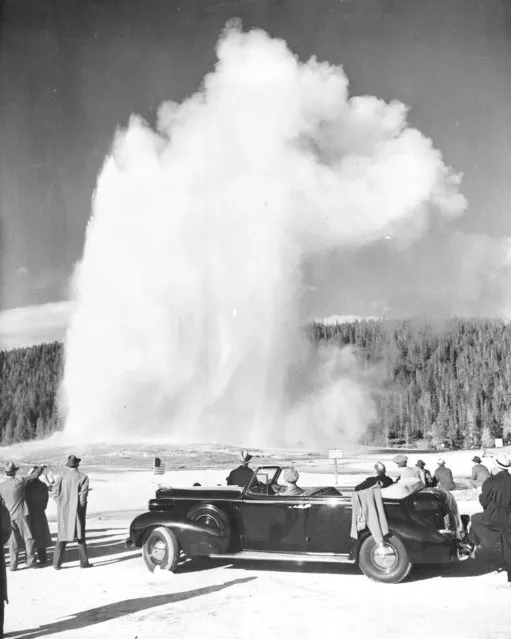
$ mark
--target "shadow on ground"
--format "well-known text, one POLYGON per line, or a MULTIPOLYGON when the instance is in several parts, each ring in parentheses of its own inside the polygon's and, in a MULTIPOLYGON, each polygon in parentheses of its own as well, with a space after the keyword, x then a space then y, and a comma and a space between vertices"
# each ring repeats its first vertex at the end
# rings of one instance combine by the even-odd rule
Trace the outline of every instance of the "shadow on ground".
POLYGON ((115 619, 130 614, 135 613, 159 606, 178 603, 186 600, 220 591, 233 586, 255 580, 258 577, 247 577, 229 581, 223 584, 216 585, 197 589, 182 593, 157 595, 143 598, 130 599, 105 605, 84 611, 58 621, 31 629, 7 633, 3 636, 10 639, 33 639, 41 637, 52 636, 62 632, 77 630, 115 619))
MULTIPOLYGON (((139 555, 140 549, 130 550, 126 549, 125 544, 125 536, 123 529, 112 529, 107 531, 99 529, 94 529, 86 532, 91 534, 95 532, 104 533, 100 536, 87 539, 87 548, 89 559, 93 564, 95 560, 100 560, 104 557, 109 557, 107 562, 99 562, 98 565, 104 565, 128 560, 139 555)), ((79 557, 77 544, 70 542, 66 548, 64 559, 63 569, 65 569, 67 564, 78 561, 79 557)), ((20 569, 24 569, 25 555, 24 550, 20 550, 19 557, 20 569)), ((54 547, 48 548, 48 565, 52 562, 54 547)), ((7 549, 3 549, 7 565, 9 562, 9 554, 7 549)), ((52 543, 55 544, 56 539, 56 535, 52 534, 52 543)))

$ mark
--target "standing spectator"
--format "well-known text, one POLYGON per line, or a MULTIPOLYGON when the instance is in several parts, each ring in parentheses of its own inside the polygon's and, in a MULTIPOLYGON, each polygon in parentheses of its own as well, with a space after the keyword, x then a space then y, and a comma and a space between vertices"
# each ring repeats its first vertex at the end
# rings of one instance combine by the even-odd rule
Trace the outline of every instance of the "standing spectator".
POLYGON ((226 480, 228 485, 235 485, 244 487, 248 485, 254 474, 254 472, 248 465, 252 457, 246 450, 241 450, 238 457, 240 464, 238 467, 231 471, 226 480))
POLYGON ((6 480, 0 484, 0 495, 9 511, 12 532, 9 538, 9 555, 10 563, 9 567, 11 571, 16 571, 18 566, 18 558, 20 545, 25 545, 27 568, 39 568, 35 558, 35 546, 30 527, 29 512, 25 497, 27 485, 37 479, 44 470, 46 466, 35 467, 37 471, 26 477, 15 476, 19 468, 11 460, 5 467, 6 480))
POLYGON ((476 489, 480 488, 486 479, 490 478, 490 473, 487 467, 481 463, 481 458, 477 455, 472 458, 472 461, 474 464, 472 471, 471 477, 469 480, 469 485, 476 489))
POLYGON ((437 484, 437 479, 431 475, 430 471, 425 467, 425 462, 422 460, 418 460, 416 463, 416 467, 418 467, 421 472, 422 480, 426 487, 435 487, 437 484))
POLYGON ((496 458, 497 466, 493 475, 484 482, 479 500, 485 512, 474 514, 471 519, 471 529, 470 534, 479 550, 491 551, 498 547, 502 549, 504 568, 507 572, 508 585, 511 585, 511 476, 509 472, 511 468, 511 461, 505 454, 496 458))
MULTIPOLYGON (((30 527, 37 551, 38 558, 41 565, 46 565, 47 561, 47 548, 52 544, 50 531, 45 511, 48 503, 48 485, 38 478, 27 485, 26 490, 26 501, 30 516, 30 527)), ((31 473, 35 472, 38 467, 33 467, 31 473)))
MULTIPOLYGON (((7 588, 7 577, 4 554, 2 551, 0 554, 0 637, 4 637, 4 609, 5 603, 8 603, 7 588)), ((0 498, 0 538, 2 545, 6 544, 10 537, 12 531, 9 511, 1 496, 0 498)))
POLYGON ((438 487, 442 488, 449 491, 454 489, 455 485, 453 477, 452 472, 447 466, 446 468, 446 463, 444 459, 441 458, 437 460, 438 466, 434 474, 438 487))
POLYGON ((53 567, 58 571, 61 567, 67 542, 77 540, 80 559, 80 567, 85 569, 93 566, 88 560, 85 537, 87 500, 89 489, 89 477, 77 469, 82 460, 73 455, 69 455, 66 465, 69 469, 66 474, 60 476, 54 484, 53 495, 57 503, 58 511, 58 533, 56 546, 53 559, 53 567))

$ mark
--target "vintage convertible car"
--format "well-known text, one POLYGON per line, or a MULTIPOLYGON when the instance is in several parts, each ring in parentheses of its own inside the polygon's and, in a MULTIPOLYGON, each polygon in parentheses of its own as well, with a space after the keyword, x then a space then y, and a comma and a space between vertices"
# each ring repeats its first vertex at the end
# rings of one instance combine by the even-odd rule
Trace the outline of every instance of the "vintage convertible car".
POLYGON ((247 488, 229 486, 177 488, 161 488, 156 491, 156 498, 149 501, 149 511, 138 516, 131 522, 127 547, 142 547, 144 560, 149 569, 175 570, 182 554, 192 558, 208 557, 212 558, 312 562, 357 563, 365 575, 377 581, 396 584, 406 578, 413 564, 440 563, 462 560, 469 557, 470 551, 459 542, 455 533, 454 516, 445 492, 437 489, 424 489, 400 499, 384 497, 383 501, 390 532, 383 542, 377 543, 367 529, 360 532, 356 540, 350 537, 352 518, 352 488, 324 487, 306 488, 301 496, 279 496, 279 477, 283 469, 277 466, 263 466, 258 469, 247 488))

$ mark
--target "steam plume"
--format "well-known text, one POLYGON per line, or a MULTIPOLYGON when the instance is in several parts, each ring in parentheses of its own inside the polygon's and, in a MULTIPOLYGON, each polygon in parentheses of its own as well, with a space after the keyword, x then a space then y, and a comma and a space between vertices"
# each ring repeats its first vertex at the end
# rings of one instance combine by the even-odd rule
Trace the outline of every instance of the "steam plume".
POLYGON ((348 81, 342 69, 313 59, 302 65, 284 43, 258 30, 245 33, 234 23, 227 26, 218 44, 218 63, 199 92, 181 104, 166 102, 160 109, 156 132, 137 116, 132 118, 126 130, 119 132, 98 181, 82 259, 74 276, 76 308, 67 336, 64 382, 68 434, 93 439, 139 437, 236 442, 259 445, 339 443, 339 436, 355 435, 373 414, 363 386, 355 379, 350 357, 326 352, 313 356, 300 331, 301 259, 308 254, 337 246, 362 245, 388 232, 411 239, 421 232, 431 211, 448 216, 460 214, 466 202, 456 190, 460 179, 444 165, 440 154, 420 132, 407 126, 405 106, 398 102, 386 103, 372 96, 348 98, 348 81))

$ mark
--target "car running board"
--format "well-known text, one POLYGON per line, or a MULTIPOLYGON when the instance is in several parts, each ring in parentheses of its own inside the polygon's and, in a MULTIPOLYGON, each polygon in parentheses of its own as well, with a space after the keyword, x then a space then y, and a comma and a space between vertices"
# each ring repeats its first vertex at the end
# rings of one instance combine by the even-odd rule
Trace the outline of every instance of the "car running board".
POLYGON ((274 561, 286 561, 302 563, 307 562, 325 563, 326 562, 332 563, 353 564, 357 562, 347 554, 319 553, 302 553, 280 552, 271 552, 246 550, 230 554, 212 554, 207 556, 214 559, 232 559, 274 561))

